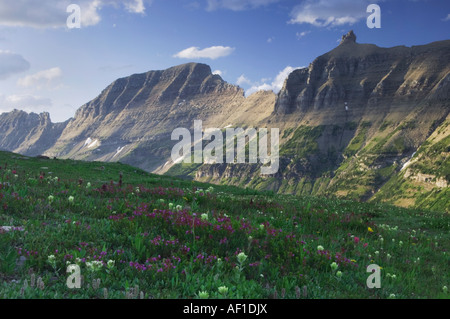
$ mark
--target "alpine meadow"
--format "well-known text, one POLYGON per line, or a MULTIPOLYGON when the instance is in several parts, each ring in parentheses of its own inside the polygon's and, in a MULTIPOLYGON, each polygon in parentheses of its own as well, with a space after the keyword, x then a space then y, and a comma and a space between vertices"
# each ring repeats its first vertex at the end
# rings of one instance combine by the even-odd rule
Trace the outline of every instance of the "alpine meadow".
POLYGON ((450 38, 450 7, 447 0, 350 1, 346 0, 240 0, 176 0, 99 0, 15 1, 0 0, 0 299, 153 299, 161 302, 147 305, 177 316, 280 316, 272 301, 282 299, 281 308, 293 304, 295 312, 312 299, 450 299, 450 38))

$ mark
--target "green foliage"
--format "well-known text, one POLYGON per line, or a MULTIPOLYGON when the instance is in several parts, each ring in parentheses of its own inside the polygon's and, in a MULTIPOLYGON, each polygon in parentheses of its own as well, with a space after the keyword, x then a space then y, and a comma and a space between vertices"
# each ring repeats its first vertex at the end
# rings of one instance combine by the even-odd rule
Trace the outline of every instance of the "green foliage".
POLYGON ((350 157, 356 154, 361 148, 365 140, 365 138, 368 128, 368 126, 362 126, 358 135, 354 137, 347 147, 344 153, 345 156, 350 157))
MULTIPOLYGON (((17 228, 0 231, 0 298, 17 299, 82 299, 197 298, 201 297, 243 299, 280 298, 387 298, 393 293, 399 298, 448 298, 441 288, 450 281, 447 250, 450 245, 450 216, 423 210, 409 210, 376 203, 360 203, 341 199, 285 195, 227 186, 211 185, 164 176, 157 176, 120 163, 96 163, 28 158, 0 151, 0 226, 13 226, 17 228), (371 290, 366 287, 366 266, 374 263, 383 267, 381 289, 371 290), (69 289, 66 285, 68 264, 78 264, 84 279, 81 289, 69 289), (30 178, 37 181, 29 185, 30 178)), ((305 179, 300 182, 317 191, 326 189, 331 178, 324 176, 315 184, 305 179)), ((388 167, 380 174, 388 176, 393 168, 388 167)), ((316 138, 320 133, 307 131, 316 138)), ((432 196, 450 196, 446 192, 432 196)), ((285 182, 285 187, 296 187, 285 182)), ((276 182, 267 178, 266 183, 276 182)))
POLYGON ((171 167, 166 173, 166 175, 175 177, 179 177, 192 179, 193 177, 190 175, 194 172, 202 165, 200 164, 196 164, 194 163, 190 164, 184 163, 180 163, 182 164, 176 164, 171 167))
POLYGON ((385 153, 402 154, 409 151, 411 149, 410 148, 407 144, 405 138, 402 136, 398 136, 391 140, 389 144, 388 143, 384 149, 385 153))
POLYGON ((347 130, 353 131, 357 129, 358 127, 358 123, 354 122, 346 122, 344 128, 347 130))
POLYGON ((393 123, 389 122, 391 121, 384 121, 381 126, 380 125, 379 131, 382 132, 393 123))
POLYGON ((280 150, 280 156, 292 156, 298 158, 303 158, 318 152, 318 145, 317 140, 322 134, 324 127, 322 126, 312 127, 304 126, 300 126, 294 133, 291 139, 282 146, 280 150))
POLYGON ((432 154, 440 154, 444 152, 450 152, 450 135, 447 136, 429 148, 429 153, 432 154))
POLYGON ((417 124, 416 120, 409 120, 404 122, 396 129, 399 130, 408 130, 413 129, 417 127, 417 124))
POLYGON ((448 155, 450 151, 450 136, 446 136, 446 137, 435 143, 433 143, 429 140, 425 141, 421 146, 417 152, 416 156, 420 156, 420 160, 412 164, 410 167, 414 172, 419 172, 424 174, 428 174, 436 176, 438 178, 443 178, 450 183, 450 162, 448 159, 448 155))
MULTIPOLYGON (((392 131, 387 134, 384 138, 380 138, 375 145, 371 146, 370 153, 375 154, 394 153, 399 154, 404 153, 410 150, 410 148, 403 136, 402 131, 414 129, 417 125, 415 120, 411 120, 403 122, 399 125, 392 131)), ((387 127, 391 126, 391 122, 385 121, 380 128, 380 132, 384 132, 387 127)))
POLYGON ((285 130, 284 131, 282 138, 286 138, 292 133, 294 129, 293 128, 289 128, 285 130))
POLYGON ((0 254, 0 271, 6 274, 10 274, 14 271, 16 264, 17 254, 15 250, 11 247, 9 247, 6 249, 1 251, 0 254))

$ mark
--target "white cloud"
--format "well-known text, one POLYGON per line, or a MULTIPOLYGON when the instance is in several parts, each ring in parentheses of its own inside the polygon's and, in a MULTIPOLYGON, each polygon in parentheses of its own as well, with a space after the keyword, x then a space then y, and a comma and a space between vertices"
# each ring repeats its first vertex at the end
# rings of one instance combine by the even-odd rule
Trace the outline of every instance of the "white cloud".
POLYGON ((274 41, 275 37, 271 37, 267 39, 267 43, 272 43, 274 41))
POLYGON ((102 5, 103 4, 101 0, 95 0, 91 1, 88 1, 79 3, 81 10, 81 27, 92 26, 97 24, 102 20, 98 11, 101 9, 102 5))
POLYGON ((127 11, 131 13, 144 14, 147 5, 151 5, 151 0, 78 0, 75 2, 72 0, 42 0, 38 1, 32 0, 0 0, 0 25, 18 27, 51 28, 61 28, 66 27, 66 21, 70 14, 65 11, 70 4, 75 3, 79 5, 81 9, 81 27, 96 25, 101 21, 100 10, 106 6, 111 6, 117 8, 123 7, 127 11))
POLYGON ((201 49, 197 47, 191 47, 181 51, 172 57, 178 58, 189 59, 198 59, 205 58, 214 60, 218 58, 227 56, 231 54, 235 49, 230 47, 218 46, 212 46, 212 47, 201 49))
POLYGON ((207 0, 207 11, 212 11, 220 9, 226 9, 235 11, 239 11, 258 8, 258 7, 265 6, 269 5, 273 3, 279 2, 281 0, 207 0))
POLYGON ((274 81, 270 83, 264 83, 264 81, 259 82, 261 83, 256 83, 252 84, 251 88, 247 89, 245 94, 248 96, 258 91, 273 91, 274 93, 278 93, 282 88, 286 79, 289 75, 291 73, 295 70, 301 68, 299 67, 295 67, 287 66, 286 68, 279 72, 274 81))
POLYGON ((222 76, 223 74, 224 73, 220 70, 216 70, 212 72, 212 74, 222 76))
POLYGON ((14 109, 18 109, 23 110, 28 112, 33 110, 46 108, 51 107, 52 103, 51 99, 26 94, 22 95, 12 95, 6 96, 0 93, 0 111, 5 112, 10 111, 14 109))
POLYGON ((445 21, 450 21, 450 14, 449 14, 443 19, 441 20, 445 21))
POLYGON ((238 79, 237 78, 236 84, 240 86, 248 84, 246 85, 252 85, 252 83, 248 78, 247 79, 243 73, 238 79))
POLYGON ((6 79, 14 74, 19 73, 26 71, 31 67, 28 61, 24 59, 21 55, 13 53, 9 51, 0 50, 0 80, 6 79))
POLYGON ((301 32, 298 32, 296 33, 297 39, 300 39, 304 37, 310 33, 312 31, 305 31, 301 32))
POLYGON ((137 13, 144 14, 145 12, 145 5, 143 0, 135 0, 133 1, 129 1, 124 3, 126 10, 132 13, 137 13))
POLYGON ((351 25, 363 19, 367 18, 367 7, 370 3, 374 3, 374 0, 362 0, 358 1, 350 0, 305 0, 303 3, 297 6, 292 10, 291 15, 292 19, 288 22, 294 24, 296 23, 301 24, 306 23, 311 24, 318 27, 339 26, 347 24, 351 25))
POLYGON ((41 88, 44 86, 48 87, 54 84, 55 80, 59 79, 62 75, 62 71, 59 67, 55 67, 50 69, 41 71, 31 75, 25 77, 18 80, 17 85, 24 87, 30 87, 41 88))

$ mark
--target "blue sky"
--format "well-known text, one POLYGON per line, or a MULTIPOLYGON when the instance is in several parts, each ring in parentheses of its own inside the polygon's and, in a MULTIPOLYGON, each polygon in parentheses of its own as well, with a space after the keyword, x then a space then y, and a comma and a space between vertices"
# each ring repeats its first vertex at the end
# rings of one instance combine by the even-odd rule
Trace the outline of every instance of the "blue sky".
POLYGON ((260 89, 278 91, 286 76, 295 68, 307 66, 318 56, 337 46, 342 35, 353 29, 360 43, 373 43, 382 47, 421 45, 440 40, 450 39, 450 1, 445 0, 259 0, 71 0, 0 0, 0 112, 10 111, 15 108, 37 113, 48 110, 54 123, 71 118, 78 108, 97 96, 102 90, 117 78, 153 70, 159 70, 187 62, 199 62, 208 64, 228 82, 240 85, 249 94, 260 89), (381 29, 371 29, 366 26, 368 4, 378 4, 381 9, 381 29), (69 29, 66 22, 69 15, 65 10, 72 3, 81 6, 81 28, 69 29))

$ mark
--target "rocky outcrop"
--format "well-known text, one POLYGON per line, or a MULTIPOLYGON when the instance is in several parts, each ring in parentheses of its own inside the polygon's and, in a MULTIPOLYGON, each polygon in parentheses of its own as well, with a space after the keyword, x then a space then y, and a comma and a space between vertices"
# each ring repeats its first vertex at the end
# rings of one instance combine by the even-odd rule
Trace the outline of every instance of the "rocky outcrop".
POLYGON ((279 115, 310 112, 312 117, 331 112, 339 116, 331 118, 334 123, 336 120, 347 121, 346 115, 344 106, 347 102, 353 114, 358 118, 366 113, 376 109, 378 114, 389 113, 394 108, 405 107, 409 104, 425 100, 448 100, 450 77, 450 65, 442 61, 450 61, 450 41, 442 41, 423 46, 407 47, 382 48, 369 44, 356 44, 356 37, 351 30, 348 34, 344 35, 340 45, 333 50, 319 57, 307 68, 296 70, 290 74, 278 96, 277 102, 275 106, 275 114, 279 115))
POLYGON ((30 156, 40 155, 48 149, 53 146, 67 123, 52 123, 49 114, 45 112, 40 114, 31 113, 29 114, 23 111, 15 110, 8 113, 4 113, 0 115, 0 149, 15 152, 30 156))
POLYGON ((354 30, 352 30, 347 33, 347 34, 342 36, 342 41, 341 39, 340 45, 348 43, 356 43, 356 36, 353 31, 354 30))
POLYGON ((407 170, 405 173, 404 177, 407 178, 423 183, 427 184, 431 184, 436 186, 440 188, 444 188, 448 187, 448 183, 445 178, 439 177, 441 178, 436 178, 436 176, 432 174, 424 174, 420 173, 414 174, 411 170, 407 170))

